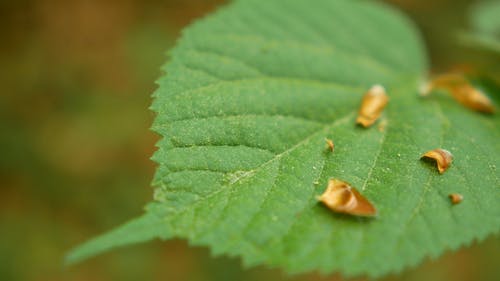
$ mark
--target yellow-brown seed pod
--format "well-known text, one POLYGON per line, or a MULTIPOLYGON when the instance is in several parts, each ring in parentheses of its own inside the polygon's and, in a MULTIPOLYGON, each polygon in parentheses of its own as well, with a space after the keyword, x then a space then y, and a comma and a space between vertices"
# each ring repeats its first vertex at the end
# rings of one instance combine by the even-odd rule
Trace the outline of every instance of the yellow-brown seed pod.
POLYGON ((463 75, 455 74, 444 74, 433 79, 426 87, 424 95, 435 89, 442 89, 446 90, 461 104, 473 110, 485 113, 494 113, 495 109, 491 100, 480 90, 472 86, 468 80, 463 75))
POLYGON ((317 197, 317 199, 330 209, 335 212, 358 216, 377 216, 377 211, 374 206, 353 187, 352 187, 347 183, 343 181, 335 179, 330 179, 327 188, 323 194, 317 197))
POLYGON ((451 164, 453 159, 453 155, 447 150, 438 148, 427 152, 421 156, 421 159, 425 158, 429 158, 434 160, 436 161, 438 170, 440 174, 444 173, 449 167, 451 164))
POLYGON ((363 97, 356 122, 358 124, 360 124, 364 127, 369 127, 379 118, 381 113, 387 104, 389 99, 387 95, 384 87, 380 85, 375 85, 369 89, 363 97))
POLYGON ((454 194, 449 194, 449 197, 453 205, 458 204, 463 201, 463 196, 461 194, 453 193, 454 194))

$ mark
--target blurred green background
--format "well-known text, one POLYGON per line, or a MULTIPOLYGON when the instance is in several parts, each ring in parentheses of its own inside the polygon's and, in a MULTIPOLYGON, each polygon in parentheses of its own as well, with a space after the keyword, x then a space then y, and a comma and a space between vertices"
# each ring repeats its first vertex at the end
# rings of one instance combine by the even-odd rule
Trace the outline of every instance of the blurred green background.
MULTIPOLYGON (((64 254, 72 247, 141 213, 142 208, 152 197, 151 180, 156 166, 149 158, 155 150, 154 144, 159 138, 148 129, 154 117, 148 109, 155 79, 160 75, 159 66, 167 60, 165 52, 173 46, 182 28, 194 19, 212 11, 224 1, 218 0, 111 1, 89 0, 22 0, 16 1, 0 0, 0 80, 2 87, 0 104, 0 280, 308 280, 343 280, 338 274, 326 277, 314 273, 288 277, 279 270, 263 267, 242 270, 238 259, 211 258, 208 249, 189 247, 185 241, 154 242, 120 249, 67 269, 62 264, 64 254)), ((467 28, 467 10, 474 1, 392 0, 388 1, 406 11, 418 24, 425 35, 435 71, 458 69, 470 73, 479 73, 497 63, 490 53, 459 46, 453 36, 455 30, 467 28)), ((407 270, 403 274, 390 276, 383 280, 500 280, 500 238, 496 236, 453 253, 447 253, 436 261, 427 261, 417 268, 407 270)))

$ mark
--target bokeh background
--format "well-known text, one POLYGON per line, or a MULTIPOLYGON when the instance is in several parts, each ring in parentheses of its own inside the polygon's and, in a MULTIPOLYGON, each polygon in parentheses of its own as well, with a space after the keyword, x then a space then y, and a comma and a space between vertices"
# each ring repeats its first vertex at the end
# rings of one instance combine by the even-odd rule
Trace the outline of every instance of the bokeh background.
MULTIPOLYGON (((189 247, 185 241, 153 242, 117 250, 72 267, 64 267, 62 263, 65 253, 72 247, 141 213, 142 208, 152 197, 151 180, 156 166, 149 158, 155 150, 156 135, 149 130, 154 116, 148 109, 155 86, 154 81, 160 76, 159 66, 167 60, 166 51, 173 46, 183 27, 222 4, 223 0, 124 0, 120 1, 84 0, 0 0, 0 245, 0 280, 282 280, 343 280, 339 275, 323 276, 313 273, 289 277, 279 270, 263 267, 242 270, 239 260, 222 257, 212 258, 206 248, 189 247)), ((456 42, 454 31, 468 28, 467 16, 469 7, 477 1, 453 0, 387 0, 405 11, 417 22, 428 44, 434 71, 456 69, 477 75, 492 66, 492 53, 464 47, 456 42)), ((475 242, 458 252, 447 253, 436 261, 427 260, 420 266, 398 275, 388 276, 385 280, 500 280, 500 236, 494 236, 480 243, 475 242)))

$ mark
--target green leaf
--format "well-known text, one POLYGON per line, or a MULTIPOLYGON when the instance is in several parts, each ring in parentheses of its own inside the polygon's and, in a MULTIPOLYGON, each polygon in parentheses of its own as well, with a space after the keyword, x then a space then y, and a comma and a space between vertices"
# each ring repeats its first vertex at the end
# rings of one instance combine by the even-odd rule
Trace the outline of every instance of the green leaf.
POLYGON ((473 30, 466 32, 461 32, 459 35, 461 42, 467 45, 484 48, 500 54, 500 1, 494 1, 490 0, 488 1, 481 1, 472 7, 469 18, 473 30))
POLYGON ((164 235, 169 232, 167 226, 163 223, 164 221, 159 215, 152 210, 155 206, 151 205, 151 211, 140 217, 132 220, 118 228, 94 239, 79 247, 68 254, 66 258, 66 264, 74 264, 93 256, 104 252, 112 248, 132 244, 149 240, 156 238, 167 238, 169 237, 164 235))
POLYGON ((168 73, 160 79, 152 108, 157 114, 153 129, 163 137, 153 158, 159 164, 153 185, 157 187, 154 200, 143 219, 153 230, 127 225, 76 249, 70 259, 76 261, 114 246, 158 237, 163 238, 179 237, 188 239, 192 245, 209 246, 215 255, 240 256, 247 267, 262 263, 283 268, 290 272, 319 271, 327 273, 340 271, 347 275, 380 276, 418 263, 426 257, 436 257, 444 252, 497 232, 500 225, 500 186, 498 170, 500 139, 498 115, 483 115, 466 109, 445 94, 421 98, 417 92, 419 82, 427 72, 426 59, 421 40, 411 23, 396 11, 373 1, 294 1, 237 1, 186 29, 164 70, 168 73), (374 220, 334 214, 316 201, 315 196, 322 193, 330 177, 342 179, 352 184, 378 208, 379 214, 374 220), (362 129, 354 124, 361 97, 368 88, 377 82, 387 88, 390 101, 381 119, 372 128, 362 129), (421 153, 439 147, 450 150, 456 156, 450 169, 441 176, 433 164, 419 160, 421 153), (451 193, 462 193, 465 199, 461 204, 452 206, 447 196, 451 193), (335 140, 335 153, 325 151, 325 137, 335 140))
POLYGON ((500 36, 500 19, 498 15, 500 14, 500 1, 487 0, 489 1, 481 1, 476 4, 471 10, 470 17, 471 24, 474 30, 480 33, 489 34, 500 36))

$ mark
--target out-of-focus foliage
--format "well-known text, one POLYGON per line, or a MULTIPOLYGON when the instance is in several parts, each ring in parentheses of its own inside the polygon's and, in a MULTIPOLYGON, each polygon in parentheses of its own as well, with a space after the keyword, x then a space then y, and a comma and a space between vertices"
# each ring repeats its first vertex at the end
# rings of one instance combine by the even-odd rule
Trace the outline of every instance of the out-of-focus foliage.
MULTIPOLYGON (((63 255, 73 246, 138 214, 143 204, 151 199, 150 183, 155 166, 148 158, 155 150, 154 144, 159 138, 149 131, 154 115, 147 110, 155 86, 152 82, 159 76, 159 65, 165 61, 165 52, 174 42, 181 28, 193 19, 211 11, 220 1, 199 0, 171 1, 22 0, 0 2, 0 30, 2 37, 0 48, 0 80, 2 87, 0 99, 0 227, 2 234, 0 241, 0 280, 264 280, 284 280, 282 272, 261 267, 249 270, 240 269, 238 260, 223 258, 211 259, 207 249, 189 247, 182 241, 159 242, 120 250, 100 257, 75 267, 63 268, 63 255)), ((434 64, 440 69, 454 66, 475 70, 478 64, 489 59, 482 53, 470 58, 464 50, 445 47, 454 43, 446 38, 453 30, 464 28, 466 12, 472 1, 391 0, 415 18, 426 34, 434 64)), ((500 274, 497 263, 500 258, 500 243, 496 237, 481 244, 427 263, 418 269, 384 280, 496 280, 500 274)), ((340 280, 339 276, 325 278, 312 274, 286 280, 340 280)))
POLYGON ((459 36, 460 40, 466 45, 474 47, 484 48, 493 52, 500 56, 500 1, 486 1, 477 3, 474 7, 471 8, 469 21, 470 21, 471 28, 469 31, 460 33, 459 36))
POLYGON ((500 2, 496 0, 488 0, 479 2, 473 7, 471 7, 470 12, 471 15, 470 18, 473 29, 479 33, 488 34, 492 36, 500 37, 500 2))

